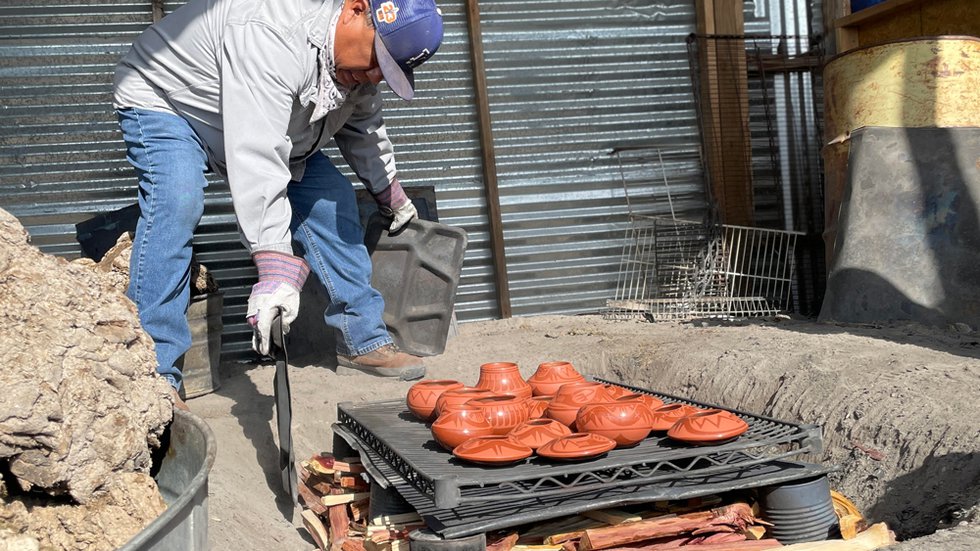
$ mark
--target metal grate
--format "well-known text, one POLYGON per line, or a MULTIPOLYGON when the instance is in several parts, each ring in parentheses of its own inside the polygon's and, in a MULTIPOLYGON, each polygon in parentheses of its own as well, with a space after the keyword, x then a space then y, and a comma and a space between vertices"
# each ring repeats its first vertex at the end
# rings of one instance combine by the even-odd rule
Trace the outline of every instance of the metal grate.
POLYGON ((553 496, 526 495, 511 497, 504 501, 485 499, 497 495, 499 488, 492 486, 474 489, 471 493, 484 499, 476 499, 448 508, 437 505, 432 499, 403 478, 399 470, 387 462, 373 446, 357 437, 345 425, 335 424, 335 433, 358 451, 376 482, 394 488, 422 517, 428 528, 447 538, 455 538, 602 508, 657 501, 682 499, 783 483, 824 474, 834 469, 812 464, 784 461, 770 461, 723 473, 707 474, 700 471, 692 472, 688 476, 646 485, 604 486, 553 496))
MULTIPOLYGON (((749 430, 736 441, 716 446, 696 447, 682 445, 664 437, 651 436, 633 448, 615 449, 602 458, 578 463, 555 463, 535 456, 516 465, 503 468, 487 468, 459 461, 433 441, 428 426, 414 418, 406 409, 403 401, 385 401, 363 404, 338 404, 338 423, 377 454, 417 491, 441 508, 453 508, 470 503, 507 502, 527 497, 548 498, 574 495, 580 492, 621 487, 636 487, 693 476, 702 476, 744 469, 753 465, 820 450, 819 427, 793 424, 741 412, 736 412, 749 423, 749 430)), ((709 408, 714 406, 632 387, 626 388, 655 395, 666 402, 681 402, 709 408)))

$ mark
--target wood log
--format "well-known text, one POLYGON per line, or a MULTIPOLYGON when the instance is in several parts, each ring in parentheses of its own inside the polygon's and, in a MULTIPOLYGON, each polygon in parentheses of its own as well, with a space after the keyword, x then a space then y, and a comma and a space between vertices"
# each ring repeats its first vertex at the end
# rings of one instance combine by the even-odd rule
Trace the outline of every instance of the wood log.
POLYGON ((517 545, 529 545, 538 544, 553 545, 546 541, 547 538, 569 532, 580 532, 586 529, 604 526, 604 523, 576 515, 572 516, 560 518, 556 520, 536 525, 526 532, 522 533, 517 545))
POLYGON ((364 544, 363 540, 352 538, 348 538, 342 543, 341 550, 344 551, 365 551, 364 544))
POLYGON ((580 513, 581 516, 595 520, 610 525, 619 525, 625 523, 643 520, 642 516, 615 509, 605 509, 603 510, 587 511, 580 513))
POLYGON ((642 541, 688 534, 698 534, 725 531, 740 531, 755 521, 749 505, 744 503, 736 503, 724 507, 703 512, 690 513, 670 518, 656 518, 615 526, 586 530, 581 539, 580 549, 584 551, 605 549, 642 541))
POLYGON ((809 542, 790 545, 783 547, 787 551, 872 551, 896 542, 894 533, 890 531, 885 523, 877 523, 850 540, 828 540, 816 542, 809 542))
POLYGON ((352 519, 352 520, 357 521, 365 520, 369 514, 369 507, 370 499, 361 499, 363 500, 354 501, 347 505, 352 519))
POLYGON ((669 551, 690 549, 690 551, 762 551, 770 549, 785 549, 780 542, 774 539, 754 540, 745 540, 737 542, 694 544, 686 545, 683 538, 677 538, 672 541, 645 545, 611 548, 606 551, 669 551))
POLYGON ((512 551, 519 538, 519 534, 515 532, 503 535, 503 536, 487 542, 486 549, 488 551, 512 551))
POLYGON ((370 489, 369 483, 359 476, 340 476, 338 482, 341 488, 357 490, 358 491, 365 491, 370 489))
POLYGON ((854 538, 861 532, 867 528, 867 522, 859 515, 848 514, 840 518, 839 521, 841 535, 844 540, 849 540, 854 538))
POLYGON ((346 538, 348 534, 350 520, 347 511, 347 506, 343 504, 329 507, 327 518, 329 525, 329 530, 332 541, 336 541, 346 538))
POLYGON ((317 495, 312 491, 301 481, 297 485, 298 494, 303 505, 317 515, 325 516, 328 511, 327 507, 323 505, 320 501, 321 496, 317 495))
POLYGON ((301 512, 303 525, 306 530, 314 540, 319 549, 323 551, 329 551, 330 539, 326 528, 323 524, 318 515, 311 510, 308 509, 301 512))
POLYGON ((362 492, 360 493, 342 493, 334 495, 325 495, 320 498, 322 504, 329 507, 331 506, 345 504, 365 499, 370 497, 370 492, 362 492))
POLYGON ((322 453, 312 457, 308 463, 312 465, 318 472, 323 472, 328 475, 327 471, 337 471, 347 473, 359 473, 366 472, 365 467, 359 463, 352 463, 347 461, 337 460, 332 454, 322 453))
POLYGON ((421 517, 415 512, 378 516, 371 519, 371 524, 375 526, 385 526, 416 523, 422 522, 421 517))
POLYGON ((743 533, 748 540, 759 540, 763 539, 766 533, 766 527, 762 526, 752 526, 745 529, 743 533))

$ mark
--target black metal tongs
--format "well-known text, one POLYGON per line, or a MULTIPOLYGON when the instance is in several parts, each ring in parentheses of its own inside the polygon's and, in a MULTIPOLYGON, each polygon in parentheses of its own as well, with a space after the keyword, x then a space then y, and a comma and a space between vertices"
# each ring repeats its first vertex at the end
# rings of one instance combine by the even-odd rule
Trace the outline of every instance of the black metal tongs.
POLYGON ((283 488, 288 494, 294 503, 298 501, 296 461, 292 443, 291 426, 291 399, 288 375, 288 357, 285 344, 285 333, 282 326, 280 313, 272 322, 270 353, 276 360, 276 367, 274 379, 274 393, 275 397, 277 429, 279 438, 279 466, 283 488))

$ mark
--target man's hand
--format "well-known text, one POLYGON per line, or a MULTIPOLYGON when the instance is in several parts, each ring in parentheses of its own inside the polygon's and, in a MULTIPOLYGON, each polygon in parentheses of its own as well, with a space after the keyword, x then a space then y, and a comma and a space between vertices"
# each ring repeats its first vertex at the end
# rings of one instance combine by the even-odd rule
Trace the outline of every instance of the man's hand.
POLYGON ((393 219, 389 227, 389 232, 396 232, 403 228, 408 222, 418 217, 418 211, 405 193, 400 183, 397 179, 393 179, 389 187, 374 196, 380 211, 383 215, 393 219))
POLYGON ((249 299, 246 317, 253 330, 253 349, 263 355, 269 355, 272 324, 277 315, 281 315, 283 331, 288 333, 289 325, 297 318, 300 299, 300 291, 309 273, 309 267, 303 259, 289 254, 267 251, 254 253, 253 260, 259 272, 259 282, 253 286, 249 299))

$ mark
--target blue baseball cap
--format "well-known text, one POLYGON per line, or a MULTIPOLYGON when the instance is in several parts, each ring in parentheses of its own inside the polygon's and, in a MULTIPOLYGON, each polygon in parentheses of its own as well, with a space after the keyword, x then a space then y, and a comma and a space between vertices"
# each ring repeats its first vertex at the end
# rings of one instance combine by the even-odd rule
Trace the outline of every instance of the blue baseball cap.
POLYGON ((371 0, 372 15, 375 25, 375 51, 379 66, 389 87, 401 98, 409 101, 414 95, 414 81, 413 70, 431 57, 440 46, 443 35, 442 15, 434 0, 371 0))

